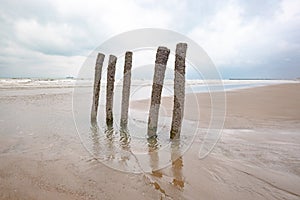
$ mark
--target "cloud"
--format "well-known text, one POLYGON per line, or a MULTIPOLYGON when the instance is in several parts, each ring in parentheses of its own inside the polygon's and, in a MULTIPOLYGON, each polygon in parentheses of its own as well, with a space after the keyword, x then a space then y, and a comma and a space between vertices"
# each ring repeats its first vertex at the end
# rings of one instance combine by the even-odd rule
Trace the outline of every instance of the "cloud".
POLYGON ((145 0, 141 1, 131 0, 90 1, 68 0, 63 1, 59 0, 26 0, 22 1, 12 0, 5 0, 1 2, 0 15, 0 23, 1 27, 0 34, 0 69, 1 75, 14 76, 18 70, 20 76, 27 76, 34 71, 38 75, 56 74, 54 76, 76 75, 85 57, 96 47, 110 37, 123 32, 139 28, 161 28, 175 30, 187 35, 200 44, 207 52, 219 68, 229 76, 233 69, 241 72, 240 74, 253 69, 260 73, 257 69, 263 66, 268 69, 280 69, 279 65, 284 66, 300 76, 299 70, 295 67, 299 60, 300 11, 299 0, 287 0, 281 1, 277 0, 255 1, 238 0, 224 1, 220 0, 212 1, 206 0, 202 1, 194 0, 166 0, 159 3, 155 0, 145 0))
MULTIPOLYGON (((16 70, 22 71, 26 74, 31 74, 31 69, 35 66, 39 66, 39 70, 35 68, 37 74, 45 74, 52 70, 46 66, 58 66, 54 69, 60 68, 64 69, 68 73, 70 64, 74 65, 72 75, 76 74, 82 63, 82 59, 77 59, 86 55, 104 41, 113 35, 134 29, 147 27, 168 28, 172 21, 170 12, 164 8, 160 7, 158 3, 148 2, 154 6, 150 9, 132 0, 126 1, 117 0, 107 1, 70 1, 51 0, 42 2, 33 0, 18 2, 20 1, 11 0, 13 1, 5 1, 0 9, 1 13, 0 18, 0 22, 2 29, 0 32, 0 44, 3 44, 1 48, 0 67, 2 74, 16 74, 15 70, 19 68, 18 63, 22 62, 23 68, 28 70, 16 70)), ((53 74, 60 74, 64 77, 63 70, 59 70, 53 74)))
MULTIPOLYGON (((256 69, 259 67, 264 67, 270 70, 276 65, 278 69, 278 61, 286 69, 289 65, 292 70, 300 75, 300 70, 295 68, 293 62, 299 63, 300 48, 299 37, 300 18, 299 1, 284 1, 277 5, 275 10, 264 13, 261 11, 257 11, 256 7, 260 8, 261 4, 246 5, 238 1, 232 1, 214 14, 206 23, 196 26, 189 32, 189 36, 196 41, 205 49, 216 64, 221 70, 233 68, 242 71, 245 67, 245 73, 249 69, 255 69, 257 77, 261 76, 260 71, 256 69), (254 10, 254 14, 249 15, 249 9, 254 10)), ((276 76, 280 75, 270 71, 270 75, 276 76)))
POLYGON ((23 45, 32 50, 40 52, 46 54, 50 55, 54 54, 63 55, 67 53, 71 55, 73 49, 75 45, 72 40, 72 28, 65 24, 51 24, 51 23, 43 25, 38 23, 37 21, 30 19, 32 20, 20 20, 15 23, 15 28, 14 28, 16 35, 16 39, 23 45))

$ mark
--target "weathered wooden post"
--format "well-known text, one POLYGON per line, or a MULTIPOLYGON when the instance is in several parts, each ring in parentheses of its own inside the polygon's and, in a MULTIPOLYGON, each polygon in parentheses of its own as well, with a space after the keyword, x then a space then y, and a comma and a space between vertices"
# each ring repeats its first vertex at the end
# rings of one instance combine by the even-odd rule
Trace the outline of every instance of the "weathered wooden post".
POLYGON ((125 61, 123 75, 123 82, 122 97, 121 116, 120 124, 122 128, 126 128, 127 127, 128 119, 128 115, 129 99, 130 93, 131 77, 132 59, 132 52, 127 51, 125 54, 125 61))
POLYGON ((97 116, 98 108, 99 96, 101 80, 101 76, 103 63, 105 56, 104 54, 100 53, 98 53, 95 66, 94 84, 93 95, 93 99, 91 113, 91 124, 93 125, 97 124, 97 116))
POLYGON ((158 121, 159 109, 161 101, 161 94, 163 86, 164 79, 166 67, 170 51, 168 48, 164 47, 158 47, 156 55, 155 66, 153 81, 152 89, 151 102, 149 113, 148 124, 148 128, 147 135, 148 133, 148 138, 156 137, 157 127, 158 121))
POLYGON ((178 43, 176 47, 175 66, 174 90, 174 99, 173 112, 171 129, 170 134, 170 138, 172 139, 176 139, 180 137, 181 128, 182 124, 182 120, 184 111, 185 89, 185 60, 186 56, 187 44, 185 43, 178 43))
POLYGON ((107 77, 106 96, 106 122, 108 126, 111 126, 113 123, 113 103, 114 87, 115 75, 115 71, 117 59, 117 57, 113 55, 110 55, 109 57, 109 61, 107 71, 107 77))

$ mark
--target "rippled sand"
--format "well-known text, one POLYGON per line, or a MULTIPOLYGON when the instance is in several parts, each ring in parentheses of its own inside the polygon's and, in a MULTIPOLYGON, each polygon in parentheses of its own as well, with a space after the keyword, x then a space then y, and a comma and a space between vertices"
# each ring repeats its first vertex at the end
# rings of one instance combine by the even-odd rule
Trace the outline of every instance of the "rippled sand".
MULTIPOLYGON (((1 90, 0 101, 0 199, 161 199, 300 199, 300 83, 284 84, 227 92, 227 116, 222 137, 212 153, 204 159, 198 160, 198 154, 200 145, 203 139, 202 134, 208 128, 210 116, 210 100, 208 94, 198 94, 197 97, 201 103, 200 108, 202 115, 200 122, 200 133, 189 150, 167 168, 149 173, 136 174, 124 173, 110 169, 92 157, 81 144, 74 125, 72 111, 72 90, 68 88, 56 89, 60 92, 47 92, 47 89, 36 89, 32 92, 28 89, 21 89, 17 91, 1 90)), ((186 107, 187 119, 192 120, 198 119, 199 113, 194 112, 195 105, 188 103, 186 107)), ((131 103, 131 109, 143 110, 149 101, 136 101, 131 103)), ((163 104, 167 111, 170 116, 172 98, 164 98, 163 104)))

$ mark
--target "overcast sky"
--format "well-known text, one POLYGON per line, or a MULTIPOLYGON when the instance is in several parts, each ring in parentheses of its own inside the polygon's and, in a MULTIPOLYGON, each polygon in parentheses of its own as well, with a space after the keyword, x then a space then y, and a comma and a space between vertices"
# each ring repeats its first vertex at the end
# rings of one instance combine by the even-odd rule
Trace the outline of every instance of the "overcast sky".
POLYGON ((90 52, 110 37, 129 30, 140 28, 161 28, 173 30, 187 36, 198 43, 208 54, 220 71, 223 78, 248 78, 293 78, 300 77, 300 0, 234 0, 230 1, 218 0, 166 0, 162 1, 154 0, 105 0, 91 1, 61 0, 0 0, 0 77, 55 77, 76 76, 80 67, 90 52))

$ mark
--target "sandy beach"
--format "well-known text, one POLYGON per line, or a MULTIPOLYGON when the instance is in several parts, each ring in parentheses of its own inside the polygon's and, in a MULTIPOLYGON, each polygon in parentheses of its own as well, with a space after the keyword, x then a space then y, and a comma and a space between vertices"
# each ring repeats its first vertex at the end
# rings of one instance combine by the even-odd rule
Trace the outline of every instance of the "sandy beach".
MULTIPOLYGON (((300 82, 286 84, 282 84, 243 89, 227 92, 227 112, 222 137, 210 155, 204 159, 198 159, 199 148, 202 138, 197 137, 189 150, 169 167, 150 173, 139 174, 125 173, 109 168, 93 158, 81 144, 74 125, 72 110, 72 88, 57 89, 51 92, 46 91, 50 89, 41 89, 33 94, 26 88, 13 90, 8 88, 1 89, 0 102, 0 199, 174 199, 300 199, 300 82)), ((200 103, 201 116, 199 128, 204 130, 208 128, 210 120, 211 106, 209 94, 199 92, 196 96, 200 103)), ((189 102, 190 96, 186 95, 185 117, 190 120, 199 120, 199 113, 195 112, 195 104, 189 102)), ((139 100, 130 103, 130 108, 142 111, 149 105, 149 100, 139 100)), ((162 103, 169 117, 172 113, 172 98, 164 97, 162 103)))

